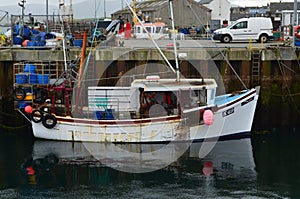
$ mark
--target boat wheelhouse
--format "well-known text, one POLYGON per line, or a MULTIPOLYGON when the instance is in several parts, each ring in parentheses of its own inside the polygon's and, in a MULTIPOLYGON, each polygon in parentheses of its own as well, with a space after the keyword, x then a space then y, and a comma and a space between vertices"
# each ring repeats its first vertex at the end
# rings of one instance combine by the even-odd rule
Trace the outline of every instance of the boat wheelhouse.
POLYGON ((166 24, 162 22, 156 22, 152 23, 148 23, 138 24, 134 26, 134 37, 138 39, 148 39, 150 34, 153 39, 163 39, 168 37, 168 32, 166 24), (145 29, 143 27, 144 25, 145 29))

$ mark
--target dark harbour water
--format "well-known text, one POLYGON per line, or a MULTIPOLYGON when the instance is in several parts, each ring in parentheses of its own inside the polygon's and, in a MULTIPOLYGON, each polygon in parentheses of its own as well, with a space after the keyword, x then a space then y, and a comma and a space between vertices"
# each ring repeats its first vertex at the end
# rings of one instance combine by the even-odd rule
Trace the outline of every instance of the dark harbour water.
MULTIPOLYGON (((164 168, 160 168, 169 157, 163 155, 149 159, 145 156, 139 156, 136 163, 132 159, 113 156, 114 152, 121 152, 120 148, 134 152, 146 151, 152 154, 162 147, 162 145, 126 145, 118 146, 107 144, 87 145, 89 144, 36 140, 31 137, 30 130, 24 130, 20 133, 10 133, 2 131, 0 135, 0 198, 111 198, 190 198, 300 198, 300 152, 299 148, 300 138, 300 132, 296 129, 277 129, 268 134, 256 133, 249 138, 221 141, 217 142, 210 153, 203 158, 199 158, 199 150, 204 143, 194 143, 180 158, 164 168), (156 170, 145 173, 121 172, 120 168, 133 169, 141 166, 156 170), (101 151, 100 155, 96 151, 90 152, 96 149, 101 151)), ((186 146, 180 145, 169 145, 172 152, 186 146)))

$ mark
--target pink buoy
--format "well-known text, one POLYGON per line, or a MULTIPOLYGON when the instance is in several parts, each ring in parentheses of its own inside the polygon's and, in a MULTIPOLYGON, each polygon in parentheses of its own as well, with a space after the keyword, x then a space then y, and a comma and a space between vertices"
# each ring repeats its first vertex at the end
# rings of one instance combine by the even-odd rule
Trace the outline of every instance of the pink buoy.
POLYGON ((208 161, 204 163, 204 167, 203 167, 202 171, 205 176, 209 176, 213 174, 213 163, 210 161, 208 161))
POLYGON ((205 110, 203 116, 204 123, 207 125, 209 125, 213 124, 214 120, 214 116, 212 111, 210 110, 205 110))
POLYGON ((33 109, 30 105, 27 105, 25 108, 25 112, 28 113, 32 113, 33 109))

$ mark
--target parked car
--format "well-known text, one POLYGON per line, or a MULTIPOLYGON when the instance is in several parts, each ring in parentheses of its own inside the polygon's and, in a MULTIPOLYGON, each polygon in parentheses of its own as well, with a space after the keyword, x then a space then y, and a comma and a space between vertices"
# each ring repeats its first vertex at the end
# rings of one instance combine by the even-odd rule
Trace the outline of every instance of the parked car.
POLYGON ((273 27, 272 23, 271 18, 261 17, 251 17, 249 18, 243 18, 239 19, 233 23, 229 26, 214 31, 213 39, 218 40, 224 43, 228 43, 232 41, 249 41, 250 39, 265 43, 269 41, 271 39, 273 39, 273 27))

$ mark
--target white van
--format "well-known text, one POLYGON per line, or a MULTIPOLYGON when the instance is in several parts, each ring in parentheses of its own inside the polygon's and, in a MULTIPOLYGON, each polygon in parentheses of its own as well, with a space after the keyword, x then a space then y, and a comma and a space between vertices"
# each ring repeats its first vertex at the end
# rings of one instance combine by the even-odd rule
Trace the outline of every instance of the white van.
POLYGON ((266 42, 271 39, 273 39, 273 31, 272 33, 273 27, 272 22, 270 18, 260 17, 252 17, 248 18, 243 18, 239 19, 231 24, 231 25, 226 27, 226 28, 219 29, 214 31, 213 39, 215 40, 219 40, 222 42, 227 43, 231 41, 237 41, 250 40, 250 39, 265 43, 266 42))

